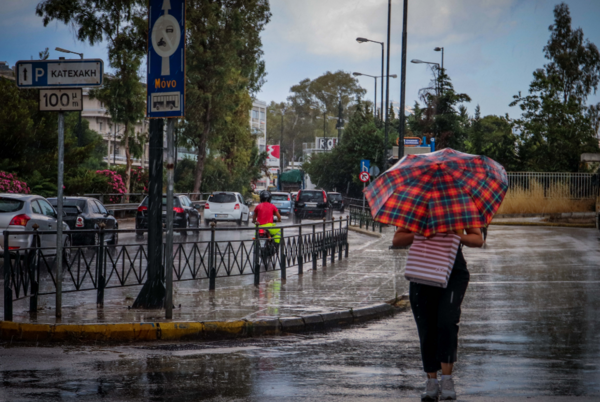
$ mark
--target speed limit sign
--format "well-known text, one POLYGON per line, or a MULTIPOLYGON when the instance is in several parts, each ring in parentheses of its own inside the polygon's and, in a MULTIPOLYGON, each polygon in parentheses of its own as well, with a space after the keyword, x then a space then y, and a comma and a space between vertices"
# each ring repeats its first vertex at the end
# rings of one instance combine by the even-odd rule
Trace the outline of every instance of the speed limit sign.
POLYGON ((361 172, 359 175, 359 180, 364 183, 368 182, 370 178, 370 176, 368 172, 361 172))

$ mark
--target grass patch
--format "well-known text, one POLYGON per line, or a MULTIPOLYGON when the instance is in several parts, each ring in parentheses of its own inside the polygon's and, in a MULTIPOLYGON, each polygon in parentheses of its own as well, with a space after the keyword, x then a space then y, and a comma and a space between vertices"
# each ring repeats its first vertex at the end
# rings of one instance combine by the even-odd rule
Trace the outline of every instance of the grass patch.
POLYGON ((553 184, 545 192, 543 187, 538 181, 531 181, 528 189, 522 188, 509 189, 502 204, 496 214, 554 213, 581 212, 593 212, 595 209, 595 199, 587 199, 579 200, 571 198, 571 194, 569 186, 564 184, 553 184))

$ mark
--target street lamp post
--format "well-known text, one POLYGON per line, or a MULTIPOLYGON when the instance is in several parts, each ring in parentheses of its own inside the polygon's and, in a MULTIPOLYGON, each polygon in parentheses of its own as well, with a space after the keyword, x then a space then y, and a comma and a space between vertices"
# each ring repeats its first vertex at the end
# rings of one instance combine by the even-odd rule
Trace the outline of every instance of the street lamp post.
MULTIPOLYGON (((440 73, 441 75, 440 65, 439 63, 423 61, 418 59, 415 59, 411 60, 411 63, 416 64, 429 64, 437 66, 438 76, 438 77, 436 80, 436 81, 440 81, 439 80, 440 73)), ((437 82, 436 84, 436 91, 437 89, 437 82)))
MULTIPOLYGON (((380 42, 371 40, 366 38, 364 38, 360 37, 356 39, 358 43, 363 43, 368 42, 377 43, 381 45, 381 49, 382 53, 381 58, 381 77, 384 77, 384 42, 380 42)), ((383 84, 382 82, 381 100, 381 104, 383 107, 383 84)), ((383 116, 383 110, 382 113, 381 120, 383 116)))
MULTIPOLYGON (((84 54, 82 53, 75 52, 65 49, 56 46, 55 50, 59 52, 75 54, 79 55, 82 60, 84 59, 84 54)), ((79 111, 78 126, 78 145, 81 145, 81 117, 82 119, 81 111, 79 111)), ((81 102, 83 102, 83 99, 81 99, 81 102)))
MULTIPOLYGON (((385 78, 382 76, 375 76, 358 72, 353 72, 354 77, 355 76, 365 76, 369 77, 374 78, 375 84, 375 93, 374 97, 375 101, 374 100, 375 115, 378 113, 376 112, 377 106, 377 79, 380 78, 385 78)), ((392 74, 388 76, 391 78, 397 78, 397 74, 392 74)))
POLYGON ((404 0, 403 7, 403 20, 402 43, 401 75, 401 86, 399 118, 399 130, 398 147, 399 153, 398 155, 399 159, 404 158, 404 146, 405 124, 405 103, 406 81, 406 71, 407 49, 407 26, 408 4, 408 0, 404 0))
MULTIPOLYGON (((435 46, 434 51, 441 51, 441 72, 444 73, 444 47, 436 47, 435 46)), ((441 94, 443 94, 443 82, 441 82, 441 94)))

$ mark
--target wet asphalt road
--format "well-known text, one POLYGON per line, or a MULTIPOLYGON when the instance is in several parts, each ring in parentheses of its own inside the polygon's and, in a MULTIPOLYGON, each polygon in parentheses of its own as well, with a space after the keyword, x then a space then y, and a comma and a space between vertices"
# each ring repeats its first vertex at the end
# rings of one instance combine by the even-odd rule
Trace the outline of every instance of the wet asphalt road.
MULTIPOLYGON (((232 341, 114 345, 33 347, 6 345, 0 351, 0 400, 14 401, 31 400, 85 400, 269 401, 293 400, 340 401, 417 400, 423 383, 416 330, 410 311, 392 318, 333 332, 232 341)), ((465 254, 471 273, 471 282, 463 306, 458 363, 454 372, 460 401, 600 401, 600 252, 598 231, 592 229, 492 226, 486 249, 466 249, 465 254)))

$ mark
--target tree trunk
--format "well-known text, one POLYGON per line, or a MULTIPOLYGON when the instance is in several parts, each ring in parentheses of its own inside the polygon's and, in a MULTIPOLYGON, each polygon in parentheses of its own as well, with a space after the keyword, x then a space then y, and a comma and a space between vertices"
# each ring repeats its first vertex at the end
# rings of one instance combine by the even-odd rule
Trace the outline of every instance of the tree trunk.
MULTIPOLYGON (((199 143, 197 152, 198 152, 197 162, 195 172, 195 177, 193 191, 195 193, 199 193, 202 181, 203 176, 203 172, 206 159, 206 151, 208 136, 209 127, 205 126, 202 137, 199 143)), ((200 197, 196 199, 202 199, 201 195, 200 197)))
POLYGON ((128 139, 129 133, 129 123, 125 123, 125 130, 123 138, 125 148, 126 158, 126 168, 124 180, 125 187, 125 191, 127 194, 122 202, 129 203, 130 184, 131 176, 131 170, 132 164, 130 152, 128 139))

